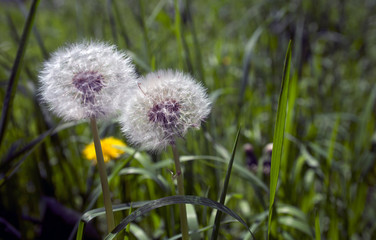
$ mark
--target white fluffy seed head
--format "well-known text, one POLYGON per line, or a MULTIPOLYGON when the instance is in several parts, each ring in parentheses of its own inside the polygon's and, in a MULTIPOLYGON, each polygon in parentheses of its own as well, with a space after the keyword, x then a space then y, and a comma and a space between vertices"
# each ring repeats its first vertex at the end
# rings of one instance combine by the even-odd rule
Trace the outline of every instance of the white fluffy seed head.
POLYGON ((199 129, 202 121, 209 115, 211 108, 211 103, 208 98, 205 88, 191 77, 180 72, 169 70, 160 70, 149 74, 139 80, 139 88, 124 105, 120 119, 123 131, 128 138, 128 140, 137 145, 142 149, 154 151, 159 151, 174 143, 175 137, 183 137, 189 128, 194 128, 199 129))
POLYGON ((40 87, 40 93, 42 100, 48 104, 50 108, 54 113, 68 121, 85 119, 93 117, 97 118, 101 118, 113 116, 119 109, 120 100, 122 95, 126 95, 137 86, 135 70, 130 58, 123 53, 116 50, 116 47, 108 44, 96 42, 84 42, 62 48, 53 53, 50 59, 44 63, 43 70, 39 73, 40 87))

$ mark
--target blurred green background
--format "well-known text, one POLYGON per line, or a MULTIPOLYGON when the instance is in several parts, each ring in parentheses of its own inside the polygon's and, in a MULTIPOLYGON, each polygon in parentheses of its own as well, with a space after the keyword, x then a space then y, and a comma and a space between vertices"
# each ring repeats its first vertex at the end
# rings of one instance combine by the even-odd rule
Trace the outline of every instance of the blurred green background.
MULTIPOLYGON (((262 150, 272 140, 287 44, 292 39, 292 61, 289 105, 283 154, 276 203, 276 216, 273 223, 272 238, 279 239, 376 239, 376 133, 375 129, 376 73, 376 0, 265 1, 255 0, 209 0, 205 1, 139 0, 76 1, 42 0, 37 10, 33 30, 28 41, 13 106, 0 150, 0 239, 11 239, 5 232, 10 228, 14 233, 14 239, 52 239, 50 234, 55 234, 55 239, 67 239, 80 216, 89 208, 103 207, 102 198, 95 194, 99 181, 95 167, 81 155, 83 148, 92 141, 87 122, 64 123, 49 112, 38 96, 38 75, 43 63, 53 51, 67 44, 86 40, 105 41, 116 45, 132 57, 140 75, 159 69, 178 69, 189 73, 205 85, 213 102, 213 111, 200 131, 192 131, 177 144, 183 160, 187 194, 218 200, 238 125, 242 126, 235 162, 227 194, 226 205, 241 216, 251 228, 257 239, 267 239, 267 223, 270 155, 262 150), (49 130, 59 126, 53 133, 49 130), (319 233, 314 229, 319 224, 319 233)), ((108 174, 120 169, 110 182, 114 203, 123 203, 161 198, 174 194, 170 148, 160 154, 142 152, 132 155, 133 150, 129 147, 123 157, 108 163, 108 174)), ((2 105, 31 1, 0 1, 0 97, 2 105)), ((179 233, 177 208, 165 207, 152 212, 134 222, 124 236, 129 239, 168 239, 179 233)), ((214 221, 212 208, 188 207, 190 229, 199 230, 211 225, 214 221)), ((219 239, 251 239, 246 229, 240 223, 223 223, 219 239)), ((115 121, 100 122, 100 133, 102 137, 114 136, 127 142, 115 121)), ((98 217, 86 228, 93 239, 103 236, 105 230, 104 217, 98 217)), ((208 239, 211 229, 195 235, 194 239, 208 239)), ((130 213, 125 211, 116 214, 117 223, 130 213)), ((222 221, 233 220, 228 216, 223 215, 222 221)))

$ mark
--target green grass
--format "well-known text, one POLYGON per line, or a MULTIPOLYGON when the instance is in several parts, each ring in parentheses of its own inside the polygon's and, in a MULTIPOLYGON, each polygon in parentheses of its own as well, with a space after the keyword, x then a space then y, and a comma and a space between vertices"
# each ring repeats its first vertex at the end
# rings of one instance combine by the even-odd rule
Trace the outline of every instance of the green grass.
MULTIPOLYGON (((38 96, 38 73, 45 58, 59 47, 86 39, 100 40, 115 44, 131 56, 140 75, 162 68, 178 69, 189 73, 205 85, 213 102, 212 113, 199 131, 191 131, 177 142, 184 172, 186 195, 214 201, 221 199, 224 206, 241 218, 257 239, 376 239, 376 142, 375 85, 376 67, 375 27, 376 5, 371 1, 340 0, 326 1, 232 1, 228 0, 184 1, 123 1, 115 0, 69 1, 41 1, 34 16, 33 31, 28 13, 32 8, 33 1, 19 3, 0 1, 0 95, 4 130, 0 148, 0 218, 4 219, 26 239, 37 238, 45 219, 43 215, 46 197, 54 199, 80 216, 96 216, 88 223, 79 225, 79 216, 72 222, 64 237, 74 239, 77 231, 85 237, 88 229, 95 229, 101 238, 106 238, 99 178, 91 163, 83 158, 82 149, 92 140, 87 122, 63 123, 49 112, 38 96), (247 156, 242 146, 251 142, 258 164, 253 171, 246 164, 247 156), (265 145, 274 141, 270 175, 264 172, 263 162, 270 161, 270 156, 263 151, 265 145), (237 142, 238 146, 232 153, 238 126, 242 126, 237 142), (231 178, 222 197, 223 181, 231 178), (228 174, 230 156, 234 156, 231 170, 228 174), (288 48, 290 39, 294 43, 288 48)), ((156 154, 136 150, 128 146, 124 155, 107 164, 110 188, 114 204, 116 224, 133 220, 124 231, 119 231, 120 238, 135 239, 177 239, 180 233, 178 208, 174 201, 152 210, 144 211, 142 205, 173 196, 175 191, 172 154, 168 151, 156 154), (145 214, 132 218, 140 211, 145 214)), ((195 239, 210 239, 217 211, 209 206, 187 205, 189 227, 195 239)), ((229 215, 223 214, 220 223, 218 239, 253 239, 248 229, 229 215)), ((115 120, 99 122, 100 137, 114 136, 125 141, 115 120)), ((53 231, 56 226, 52 224, 47 227, 53 231)))

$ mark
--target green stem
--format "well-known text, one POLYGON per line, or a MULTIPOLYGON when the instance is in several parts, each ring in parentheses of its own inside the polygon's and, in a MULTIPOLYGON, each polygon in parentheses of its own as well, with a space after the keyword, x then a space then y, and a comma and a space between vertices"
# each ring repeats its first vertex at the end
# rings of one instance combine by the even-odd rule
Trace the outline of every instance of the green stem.
POLYGON ((106 214, 107 228, 109 234, 115 227, 114 219, 111 200, 106 171, 103 155, 100 140, 98 133, 98 130, 95 118, 91 118, 90 123, 93 135, 94 142, 97 159, 97 164, 99 172, 102 189, 106 214))
MULTIPOLYGON (((175 165, 175 169, 177 178, 178 194, 180 195, 184 195, 184 179, 183 174, 181 170, 180 160, 179 159, 179 155, 175 145, 173 143, 171 146, 172 148, 175 165)), ((182 239, 184 240, 188 240, 189 238, 188 230, 187 215, 186 208, 185 204, 179 204, 180 214, 180 219, 182 235, 182 239)))

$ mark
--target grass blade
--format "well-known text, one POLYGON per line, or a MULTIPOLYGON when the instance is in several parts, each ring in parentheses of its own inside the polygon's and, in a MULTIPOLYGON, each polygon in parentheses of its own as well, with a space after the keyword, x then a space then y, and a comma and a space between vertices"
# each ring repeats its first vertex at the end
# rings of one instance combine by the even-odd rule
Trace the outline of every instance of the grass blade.
POLYGON ((270 181, 270 193, 269 206, 268 229, 268 237, 269 239, 271 228, 272 212, 274 203, 277 185, 280 165, 281 160, 282 156, 282 152, 284 139, 286 116, 287 103, 290 71, 291 61, 291 42, 290 40, 287 50, 284 67, 283 76, 280 95, 278 105, 276 122, 274 131, 273 144, 273 148, 271 164, 270 181))
POLYGON ((16 91, 19 77, 24 56, 26 50, 26 46, 31 32, 35 16, 37 8, 39 4, 40 0, 34 0, 31 6, 31 8, 28 16, 26 22, 22 35, 17 54, 15 61, 13 65, 6 92, 4 100, 3 105, 2 113, 0 121, 0 145, 1 145, 7 125, 9 117, 9 112, 12 107, 13 101, 16 91))
POLYGON ((10 153, 6 155, 6 157, 2 159, 2 163, 0 167, 0 187, 6 183, 17 171, 27 158, 37 147, 40 144, 49 136, 58 132, 73 125, 69 122, 52 128, 41 134, 21 149, 18 151, 13 153, 10 149, 10 153), (24 156, 17 163, 13 163, 16 159, 24 154, 24 156))
MULTIPOLYGON (((224 204, 226 196, 232 168, 236 150, 240 132, 240 128, 239 128, 237 133, 235 141, 232 152, 231 158, 229 162, 227 171, 225 179, 223 188, 220 199, 220 203, 223 204, 224 204)), ((221 218, 222 212, 218 211, 216 215, 213 229, 211 239, 217 239, 219 231, 220 220, 221 218)))
MULTIPOLYGON (((85 225, 93 219, 97 217, 105 214, 105 212, 104 208, 99 208, 97 209, 93 209, 88 211, 83 214, 80 220, 78 225, 78 229, 75 228, 74 233, 77 229, 77 233, 76 240, 80 240, 82 239, 85 225)), ((113 210, 114 212, 118 211, 122 211, 131 209, 135 207, 140 207, 149 202, 145 201, 141 201, 139 202, 127 203, 123 204, 113 205, 113 210)))
MULTIPOLYGON (((34 26, 32 30, 34 34, 34 36, 39 47, 41 52, 44 59, 47 59, 49 55, 44 43, 40 34, 37 28, 34 26)), ((26 20, 27 16, 27 8, 25 7, 26 3, 20 0, 16 0, 17 3, 21 11, 25 18, 26 20)))
POLYGON ((169 192, 170 190, 168 186, 168 184, 166 180, 162 178, 159 178, 157 174, 152 172, 152 171, 142 168, 130 167, 122 169, 119 173, 119 175, 126 175, 137 174, 141 175, 145 178, 147 179, 151 179, 156 183, 157 183, 160 188, 165 192, 169 192))
POLYGON ((315 219, 315 239, 317 240, 321 240, 321 235, 320 226, 319 215, 317 212, 315 219))
POLYGON ((278 224, 293 228, 302 232, 303 233, 304 233, 310 237, 310 239, 313 239, 313 234, 312 234, 310 226, 306 223, 295 218, 290 216, 280 216, 282 217, 278 218, 278 224))
POLYGON ((369 144, 368 137, 369 139, 369 132, 370 134, 369 128, 366 127, 371 118, 374 109, 374 105, 376 100, 376 86, 374 86, 365 105, 364 109, 359 118, 359 123, 357 126, 357 132, 355 136, 356 141, 354 141, 355 143, 354 149, 355 151, 355 156, 359 156, 362 152, 365 148, 366 149, 370 147, 366 144, 369 144))
MULTIPOLYGON (((78 231, 76 239, 80 239, 83 237, 79 238, 78 236, 79 230, 80 232, 80 227, 84 227, 82 221, 88 222, 93 218, 97 216, 101 215, 105 213, 104 208, 102 208, 91 210, 94 205, 101 194, 101 187, 99 184, 92 192, 89 196, 89 202, 85 212, 81 218, 81 220, 77 222, 73 229, 72 230, 70 235, 68 239, 70 240, 74 239, 74 235, 78 228, 78 231)), ((134 157, 137 151, 134 151, 128 158, 120 162, 120 164, 115 167, 115 168, 108 178, 108 182, 111 183, 112 181, 119 173, 134 157)), ((119 209, 119 205, 115 205, 114 207, 113 205, 113 211, 117 211, 124 210, 126 209, 119 209)), ((82 231, 83 233, 83 228, 82 231)))
MULTIPOLYGON (((238 175, 248 181, 253 185, 265 191, 266 192, 268 192, 268 189, 266 185, 256 176, 251 172, 244 168, 245 167, 239 164, 235 163, 234 162, 233 166, 238 175)), ((212 161, 224 163, 228 162, 222 158, 213 156, 183 156, 180 158, 182 162, 189 161, 195 161, 193 160, 202 161, 212 161)))
MULTIPOLYGON (((293 74, 291 81, 290 79, 289 90, 288 105, 286 119, 285 133, 288 134, 294 135, 296 130, 296 124, 294 121, 294 107, 298 92, 297 85, 297 78, 298 78, 297 74, 293 74)), ((289 188, 289 178, 291 175, 287 173, 289 173, 293 164, 292 159, 294 158, 289 157, 290 146, 291 140, 285 137, 284 142, 284 150, 281 162, 281 171, 284 173, 282 177, 281 175, 282 180, 282 184, 286 187, 284 188, 289 188)))
POLYGON ((83 234, 84 228, 86 223, 82 221, 79 223, 77 234, 76 236, 76 240, 81 240, 83 236, 83 234))
MULTIPOLYGON (((183 48, 181 36, 181 19, 179 7, 179 2, 180 1, 176 0, 174 2, 175 19, 175 23, 174 28, 176 39, 177 39, 179 58, 180 59, 182 58, 180 57, 183 51, 183 48)), ((183 64, 183 62, 180 60, 181 67, 183 64)))
POLYGON ((256 29, 256 30, 248 41, 245 48, 245 52, 243 62, 243 71, 241 84, 239 96, 239 102, 240 106, 242 106, 244 98, 245 90, 247 86, 249 79, 249 75, 250 67, 253 51, 260 36, 263 31, 263 30, 262 26, 256 29))
POLYGON ((119 232, 125 228, 128 224, 144 214, 149 212, 154 209, 175 204, 191 204, 211 207, 224 212, 228 214, 237 220, 242 224, 250 231, 247 225, 242 218, 230 209, 223 205, 224 204, 219 203, 207 198, 195 196, 188 196, 190 195, 183 196, 177 195, 154 200, 153 200, 138 209, 121 221, 119 225, 115 227, 115 228, 111 233, 107 235, 105 239, 108 240, 114 239, 119 232))

